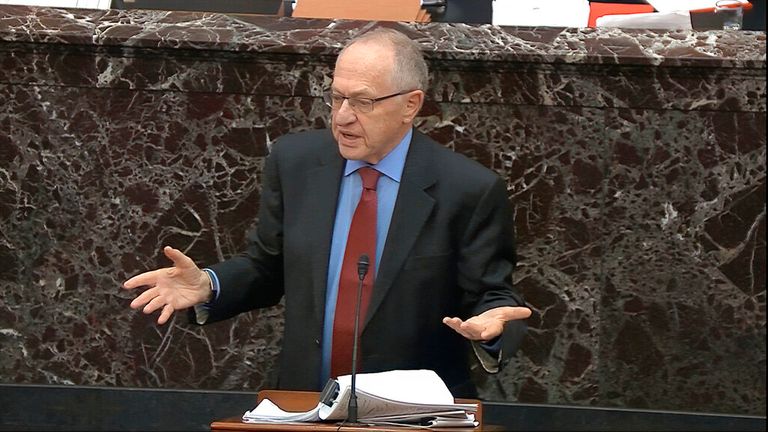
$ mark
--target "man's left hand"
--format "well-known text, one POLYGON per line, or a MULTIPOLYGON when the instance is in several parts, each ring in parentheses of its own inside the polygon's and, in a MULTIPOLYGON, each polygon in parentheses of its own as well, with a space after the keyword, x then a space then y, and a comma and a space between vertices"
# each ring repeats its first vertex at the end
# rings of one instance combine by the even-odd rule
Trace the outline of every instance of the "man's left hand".
POLYGON ((443 318, 443 323, 447 325, 466 338, 471 340, 486 341, 493 339, 501 335, 506 322, 513 320, 519 320, 528 318, 531 314, 531 310, 526 307, 516 307, 506 306, 494 308, 472 317, 465 321, 456 317, 447 317, 443 318))

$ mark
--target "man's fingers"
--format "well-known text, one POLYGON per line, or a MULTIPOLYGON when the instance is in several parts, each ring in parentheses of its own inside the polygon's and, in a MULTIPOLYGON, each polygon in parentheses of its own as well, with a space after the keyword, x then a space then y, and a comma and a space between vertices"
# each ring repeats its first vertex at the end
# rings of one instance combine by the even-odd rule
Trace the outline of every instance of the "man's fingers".
POLYGON ((445 317, 442 322, 447 325, 455 331, 461 335, 466 338, 472 338, 472 334, 468 332, 466 325, 467 323, 458 318, 452 317, 445 317))
POLYGON ((164 254, 171 260, 172 260, 175 266, 181 268, 185 268, 194 267, 195 265, 191 258, 187 256, 179 250, 166 245, 163 250, 164 254))
POLYGON ((130 307, 134 309, 138 309, 150 302, 153 298, 157 297, 157 287, 152 287, 142 293, 138 296, 130 303, 130 307))
POLYGON ((159 296, 152 298, 143 309, 144 314, 150 314, 155 311, 166 305, 165 299, 159 296))
POLYGON ((494 329, 489 327, 489 328, 484 329, 480 334, 478 338, 479 340, 486 341, 493 339, 501 334, 501 333, 498 329, 494 329))
POLYGON ((161 325, 167 322, 175 311, 174 307, 169 304, 167 297, 160 296, 160 289, 156 286, 159 284, 164 287, 173 289, 177 288, 178 283, 183 284, 183 280, 177 282, 178 277, 184 278, 188 270, 197 268, 194 262, 182 252, 167 245, 163 250, 164 254, 173 262, 174 266, 143 273, 129 279, 123 283, 123 289, 132 289, 144 286, 150 287, 139 295, 129 304, 132 309, 141 309, 147 315, 161 309, 157 322, 161 325))
POLYGON ((461 326, 462 330, 462 334, 463 334, 468 338, 474 340, 482 339, 482 333, 485 328, 485 326, 469 321, 464 321, 461 326))
POLYGON ((461 326, 462 320, 458 318, 452 317, 444 317, 442 322, 451 328, 455 331, 461 333, 461 326))
POLYGON ((481 315, 486 316, 489 318, 499 319, 503 321, 520 320, 529 318, 532 312, 528 307, 518 307, 507 306, 505 307, 501 307, 489 310, 481 315))
POLYGON ((478 340, 483 341, 493 339, 501 333, 492 326, 489 326, 487 322, 480 322, 476 316, 466 321, 464 321, 458 318, 453 318, 445 317, 442 322, 464 337, 471 340, 478 340))
POLYGON ((160 272, 165 269, 161 269, 142 273, 129 279, 123 283, 123 288, 128 289, 132 289, 143 286, 155 286, 160 275, 160 272))
POLYGON ((529 308, 525 307, 510 307, 508 312, 506 321, 515 320, 520 320, 529 318, 533 312, 529 308))
POLYGON ((493 339, 502 333, 505 322, 513 320, 526 319, 531 315, 531 310, 525 307, 499 307, 487 311, 477 316, 475 316, 465 321, 455 317, 447 317, 443 318, 443 323, 449 326, 455 331, 467 339, 485 341, 493 339))
POLYGON ((173 314, 175 310, 170 304, 166 304, 163 308, 163 309, 157 321, 158 324, 161 325, 165 324, 172 315, 173 314))
POLYGON ((460 319, 455 317, 444 317, 443 319, 443 323, 447 325, 453 329, 457 331, 459 331, 461 323, 464 322, 460 319))
POLYGON ((123 288, 128 289, 132 289, 143 286, 155 286, 162 277, 174 277, 179 273, 176 268, 184 268, 195 267, 194 262, 188 257, 180 251, 167 245, 163 250, 164 254, 173 262, 175 267, 164 268, 142 273, 129 279, 123 283, 123 288))

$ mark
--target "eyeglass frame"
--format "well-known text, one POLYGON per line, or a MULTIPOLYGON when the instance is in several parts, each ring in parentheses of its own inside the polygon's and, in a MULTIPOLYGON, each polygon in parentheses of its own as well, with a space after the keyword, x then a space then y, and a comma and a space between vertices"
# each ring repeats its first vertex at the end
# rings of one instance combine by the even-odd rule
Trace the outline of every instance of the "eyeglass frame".
POLYGON ((376 98, 352 97, 336 94, 331 90, 327 91, 323 93, 323 100, 326 105, 333 109, 340 109, 344 101, 348 101, 351 109, 357 113, 369 113, 373 111, 375 103, 398 96, 408 94, 419 89, 412 89, 376 98), (362 106, 370 106, 370 109, 360 109, 360 105, 352 102, 351 101, 363 101, 366 103, 362 106), (339 97, 341 101, 338 106, 338 108, 334 108, 334 104, 333 97, 335 96, 339 97))

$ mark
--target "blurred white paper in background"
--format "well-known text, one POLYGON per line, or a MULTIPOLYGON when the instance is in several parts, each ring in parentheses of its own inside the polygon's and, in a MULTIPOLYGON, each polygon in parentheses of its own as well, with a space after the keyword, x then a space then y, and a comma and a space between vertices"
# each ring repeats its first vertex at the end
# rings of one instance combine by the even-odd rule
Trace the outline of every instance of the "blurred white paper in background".
POLYGON ((492 2, 493 8, 492 23, 496 25, 519 26, 579 27, 587 27, 589 18, 590 8, 588 0, 547 0, 543 1, 531 0, 496 0, 492 2))
MULTIPOLYGON (((705 9, 714 9, 717 2, 717 0, 645 0, 659 12, 686 11, 705 9)), ((749 2, 746 0, 737 0, 744 4, 749 2)))
POLYGON ((0 4, 19 5, 46 7, 80 8, 108 10, 111 5, 111 0, 0 0, 0 4))
POLYGON ((597 18, 595 25, 597 27, 613 27, 643 29, 661 29, 674 30, 681 29, 688 30, 692 29, 690 14, 687 10, 685 11, 643 13, 620 15, 607 15, 597 18))

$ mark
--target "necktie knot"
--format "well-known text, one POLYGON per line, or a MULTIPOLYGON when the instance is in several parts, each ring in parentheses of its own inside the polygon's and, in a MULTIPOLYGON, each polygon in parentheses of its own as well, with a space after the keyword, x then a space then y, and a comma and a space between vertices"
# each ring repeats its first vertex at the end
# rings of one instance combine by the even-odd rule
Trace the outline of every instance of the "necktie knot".
POLYGON ((362 167, 357 171, 360 176, 362 180, 363 188, 369 190, 376 190, 378 180, 380 176, 380 172, 370 167, 362 167))

